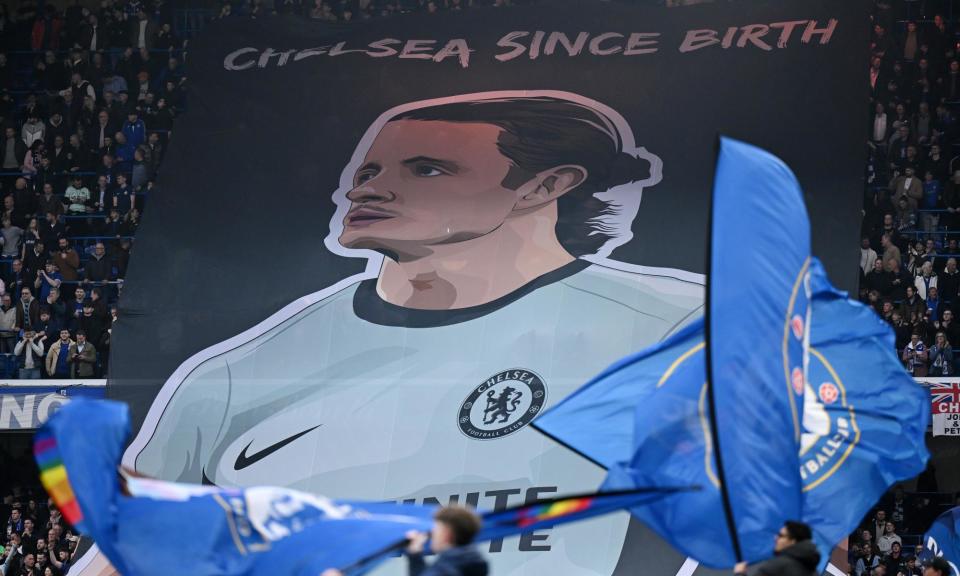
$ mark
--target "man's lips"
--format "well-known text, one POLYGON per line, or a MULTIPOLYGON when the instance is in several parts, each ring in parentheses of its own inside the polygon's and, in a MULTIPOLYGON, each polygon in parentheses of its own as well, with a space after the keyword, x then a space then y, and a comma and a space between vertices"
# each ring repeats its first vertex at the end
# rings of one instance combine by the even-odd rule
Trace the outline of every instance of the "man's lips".
POLYGON ((356 209, 347 214, 345 221, 346 224, 350 226, 371 224, 383 220, 392 218, 395 216, 389 213, 367 209, 356 209))

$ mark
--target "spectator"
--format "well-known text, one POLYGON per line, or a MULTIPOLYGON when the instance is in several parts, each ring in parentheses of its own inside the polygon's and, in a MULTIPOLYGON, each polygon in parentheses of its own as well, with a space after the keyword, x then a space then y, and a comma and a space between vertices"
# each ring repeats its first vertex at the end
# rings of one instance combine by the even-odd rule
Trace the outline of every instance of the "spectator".
POLYGON ((53 260, 49 260, 44 264, 44 269, 40 270, 34 283, 34 287, 39 290, 41 300, 45 300, 52 288, 59 288, 62 282, 62 277, 58 270, 57 263, 53 260))
POLYGON ((32 330, 39 324, 39 302, 32 296, 32 292, 29 287, 24 287, 21 291, 21 297, 17 306, 16 319, 16 330, 32 330))
POLYGON ((136 199, 134 195, 134 191, 128 186, 125 174, 120 173, 116 175, 117 187, 114 191, 113 198, 113 207, 122 215, 126 215, 131 209, 136 207, 136 199))
MULTIPOLYGON (((23 337, 15 346, 14 353, 19 359, 19 379, 39 379, 42 377, 41 368, 43 361, 44 353, 43 344, 37 333, 31 330, 25 332, 23 337)), ((27 537, 26 532, 23 537, 26 542, 27 537)))
POLYGON ((942 314, 945 308, 945 306, 939 297, 939 293, 937 287, 930 287, 928 291, 928 297, 926 301, 926 313, 929 318, 935 320, 942 318, 942 314))
POLYGON ((79 274, 80 260, 78 254, 67 238, 61 237, 58 241, 58 247, 55 256, 56 265, 63 281, 74 282, 79 279, 79 274))
POLYGON ((10 219, 13 225, 21 226, 25 221, 25 214, 20 208, 26 207, 29 203, 29 197, 31 193, 26 179, 21 177, 16 179, 14 186, 14 191, 13 195, 8 195, 3 198, 3 211, 2 216, 10 219))
POLYGON ((874 264, 877 260, 877 253, 871 248, 869 237, 863 236, 861 240, 860 261, 860 267, 864 275, 869 273, 874 269, 874 264))
POLYGON ((881 537, 877 539, 877 545, 882 554, 890 554, 892 551, 892 547, 895 543, 899 549, 902 545, 901 537, 895 533, 895 527, 893 523, 888 521, 885 525, 884 533, 881 537))
POLYGON ((27 145, 17 136, 15 127, 7 126, 4 131, 5 133, 5 138, 0 149, 0 168, 5 172, 19 172, 20 168, 24 161, 27 151, 27 145))
POLYGON ((21 130, 21 138, 28 149, 33 147, 36 142, 45 142, 45 126, 36 113, 32 112, 28 117, 21 130))
POLYGON ((127 115, 127 120, 122 128, 122 132, 126 138, 128 145, 134 148, 138 147, 146 143, 146 128, 143 121, 139 117, 139 110, 132 108, 127 115))
POLYGON ((120 227, 120 235, 126 237, 135 236, 135 235, 140 223, 139 212, 135 207, 129 211, 120 227))
POLYGON ((960 271, 958 271, 956 259, 951 257, 946 260, 946 264, 943 272, 938 277, 938 287, 941 298, 944 303, 951 306, 958 302, 958 291, 960 291, 960 271))
POLYGON ((84 278, 86 282, 105 282, 111 280, 112 264, 106 256, 105 245, 101 242, 97 242, 94 248, 94 252, 92 256, 86 263, 84 267, 84 278))
POLYGON ((912 245, 908 246, 907 250, 908 260, 906 267, 907 272, 914 276, 918 275, 920 272, 920 268, 924 262, 923 256, 924 252, 924 246, 922 242, 918 240, 912 245))
POLYGON ((106 140, 110 138, 117 131, 111 121, 109 112, 103 108, 97 115, 97 124, 90 129, 87 133, 88 137, 88 146, 96 150, 103 150, 107 145, 106 140))
POLYGON ((46 307, 50 313, 51 316, 62 323, 62 319, 65 317, 66 311, 65 302, 60 297, 60 292, 59 288, 52 288, 49 293, 46 299, 43 300, 40 306, 42 308, 46 307))
POLYGON ((905 318, 910 318, 912 314, 920 314, 924 313, 927 307, 925 302, 917 295, 915 287, 908 285, 905 290, 906 297, 901 301, 900 308, 900 314, 905 318))
POLYGON ((929 262, 925 262, 921 267, 921 271, 914 283, 918 294, 922 299, 927 300, 929 288, 938 286, 938 278, 933 269, 933 265, 929 262))
POLYGON ((82 312, 82 301, 87 298, 87 294, 85 288, 79 284, 74 290, 73 305, 68 312, 72 314, 75 317, 79 317, 82 312))
POLYGON ((135 192, 141 192, 146 185, 149 178, 149 167, 145 160, 145 155, 142 147, 134 149, 131 179, 131 184, 135 192))
POLYGON ((943 331, 946 337, 949 342, 960 342, 960 323, 955 321, 953 311, 948 307, 943 310, 941 321, 935 323, 934 327, 938 330, 943 331))
POLYGON ((924 576, 950 576, 955 572, 948 561, 942 557, 934 557, 928 564, 923 573, 924 576))
POLYGON ((901 300, 906 297, 906 287, 914 284, 913 279, 909 274, 901 269, 899 261, 891 258, 887 262, 887 275, 889 292, 884 295, 894 300, 901 300))
POLYGON ((23 229, 13 225, 9 217, 2 218, 2 228, 0 228, 0 243, 3 247, 2 252, 2 256, 6 258, 14 258, 21 255, 21 242, 23 235, 23 229))
MULTIPOLYGON (((67 379, 71 378, 71 365, 69 362, 71 355, 71 349, 76 345, 70 338, 70 331, 64 328, 59 331, 59 340, 51 344, 46 355, 46 370, 49 377, 60 379, 67 379)), ((48 545, 56 540, 48 537, 48 545)))
POLYGON ((42 241, 36 241, 31 250, 25 252, 23 260, 26 269, 25 274, 28 276, 32 275, 35 279, 41 269, 42 270, 48 258, 45 245, 42 241))
POLYGON ((900 249, 892 242, 892 235, 889 233, 884 233, 881 239, 881 246, 883 250, 882 260, 886 263, 891 260, 895 260, 899 266, 902 261, 900 249))
POLYGON ((68 206, 67 211, 73 214, 86 214, 88 210, 88 204, 90 200, 90 192, 82 183, 82 177, 78 176, 73 176, 72 183, 65 191, 65 197, 68 202, 68 206))
POLYGON ((938 254, 934 240, 928 238, 923 247, 920 257, 921 265, 926 262, 930 262, 936 272, 943 268, 938 263, 938 254))
POLYGON ((93 300, 89 298, 83 301, 82 306, 82 313, 77 324, 77 331, 82 331, 87 335, 89 342, 97 346, 101 344, 107 328, 104 317, 95 314, 95 304, 93 300))
POLYGON ((17 337, 17 311, 13 304, 9 294, 4 294, 0 299, 0 332, 0 353, 12 353, 14 348, 17 337))
POLYGON ((899 350, 905 348, 910 339, 913 330, 911 325, 905 320, 911 316, 904 316, 899 312, 894 312, 891 316, 892 320, 891 324, 894 330, 895 335, 896 347, 899 350))
POLYGON ((24 257, 26 253, 33 251, 40 238, 38 223, 36 218, 31 218, 28 223, 27 228, 24 232, 21 242, 22 246, 22 253, 20 257, 24 257))
POLYGON ((912 556, 908 556, 906 561, 906 565, 903 571, 905 576, 923 576, 923 569, 917 565, 916 557, 912 556))
MULTIPOLYGON (((875 106, 875 113, 872 120, 872 125, 871 134, 873 143, 879 146, 884 146, 890 134, 891 126, 883 104, 878 101, 875 106)), ((871 65, 871 75, 875 72, 879 73, 879 66, 875 69, 871 65)), ((877 58, 875 62, 879 65, 881 59, 877 58)))
POLYGON ((854 571, 856 576, 862 576, 869 575, 873 569, 880 565, 881 556, 875 552, 874 546, 871 539, 870 543, 861 544, 859 556, 854 565, 854 571))
POLYGON ((43 186, 43 192, 38 201, 38 206, 41 213, 48 213, 63 214, 63 205, 60 198, 54 194, 54 189, 52 183, 45 183, 43 186))
POLYGON ((896 200, 896 206, 895 223, 896 227, 899 232, 904 232, 916 229, 917 215, 916 207, 911 204, 906 197, 901 197, 896 200))
POLYGON ((905 166, 903 176, 898 176, 891 182, 892 198, 895 204, 902 198, 906 201, 911 211, 915 211, 923 196, 923 191, 922 184, 919 179, 915 177, 913 166, 905 166))
POLYGON ((74 379, 79 378, 90 378, 94 376, 94 372, 96 360, 96 351, 92 344, 86 341, 86 333, 82 330, 78 330, 76 334, 76 342, 70 346, 69 351, 70 373, 70 377, 74 379))
POLYGON ((893 315, 895 311, 894 305, 892 301, 888 299, 883 301, 881 310, 880 314, 882 319, 893 325, 893 315))
POLYGON ((886 574, 899 574, 903 572, 907 564, 907 560, 901 553, 899 542, 894 542, 890 548, 890 552, 884 560, 883 564, 886 569, 886 574))
MULTIPOLYGON (((748 573, 757 576, 811 576, 816 574, 816 569, 820 559, 820 555, 812 541, 812 533, 810 527, 800 522, 788 521, 780 529, 775 539, 774 550, 774 557, 752 567, 748 573)), ((746 576, 748 572, 746 563, 740 561, 735 567, 734 572, 735 576, 746 576)), ((465 571, 458 574, 466 574, 465 571)))
POLYGON ((932 232, 937 228, 939 217, 935 210, 939 210, 943 207, 941 195, 941 185, 939 181, 935 179, 932 169, 924 172, 923 194, 922 209, 925 211, 922 215, 922 229, 926 232, 932 232))
POLYGON ((944 332, 937 332, 936 337, 935 344, 929 348, 929 368, 928 375, 932 376, 941 377, 951 376, 953 373, 953 352, 944 332))
POLYGON ((41 226, 40 233, 44 245, 52 247, 57 245, 57 239, 65 235, 66 229, 62 221, 59 213, 47 212, 46 217, 45 224, 41 226))
POLYGON ((889 284, 890 281, 887 273, 884 269, 882 260, 878 259, 873 262, 872 270, 868 272, 864 280, 864 287, 869 292, 876 292, 880 294, 890 293, 891 288, 889 284))
POLYGON ((63 319, 54 319, 50 313, 50 309, 43 306, 40 307, 40 323, 37 332, 45 346, 46 346, 48 341, 52 341, 58 337, 60 330, 64 325, 63 319))
MULTIPOLYGON (((110 325, 110 313, 103 298, 103 289, 100 287, 94 287, 90 293, 90 297, 93 307, 93 315, 100 319, 104 325, 106 327, 110 325)), ((99 345, 99 340, 95 341, 95 345, 99 345)))
POLYGON ((49 556, 51 564, 62 574, 68 574, 76 553, 76 549, 72 550, 72 551, 66 548, 59 549, 54 555, 54 551, 51 547, 49 550, 49 556))
POLYGON ((12 297, 18 297, 23 286, 28 286, 32 285, 31 274, 24 270, 21 260, 15 259, 11 264, 11 271, 4 281, 5 287, 8 294, 12 294, 12 297))
MULTIPOLYGON (((922 377, 927 376, 927 366, 928 354, 919 332, 914 332, 911 336, 911 340, 903 352, 902 359, 908 372, 915 377, 922 377)), ((881 551, 885 552, 888 551, 881 547, 881 551)))
POLYGON ((97 183, 97 187, 93 195, 94 204, 93 207, 95 212, 101 213, 105 213, 109 207, 113 205, 113 196, 111 191, 110 191, 106 176, 102 175, 98 177, 97 183))
POLYGON ((145 8, 141 7, 136 14, 136 20, 131 20, 130 34, 129 41, 131 46, 140 49, 152 49, 157 31, 156 24, 149 18, 145 8))

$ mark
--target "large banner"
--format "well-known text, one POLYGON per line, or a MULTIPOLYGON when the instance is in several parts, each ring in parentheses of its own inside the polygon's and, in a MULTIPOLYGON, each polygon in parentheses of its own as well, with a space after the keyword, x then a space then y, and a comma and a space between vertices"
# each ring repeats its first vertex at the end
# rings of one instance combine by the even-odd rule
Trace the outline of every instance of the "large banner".
POLYGON ((54 412, 73 398, 81 397, 90 398, 104 398, 106 381, 102 380, 48 380, 22 381, 0 382, 0 431, 15 431, 36 429, 48 419, 54 412))
MULTIPOLYGON (((794 1, 742 2, 668 10, 605 2, 554 2, 519 8, 477 8, 464 13, 406 16, 347 26, 281 18, 217 23, 190 49, 190 112, 178 126, 128 274, 107 394, 130 403, 137 433, 124 462, 160 479, 228 486, 281 485, 342 498, 469 504, 488 509, 597 488, 604 471, 528 426, 537 415, 619 358, 662 339, 702 314, 707 208, 720 133, 769 149, 793 168, 807 194, 815 250, 842 287, 855 287, 854 269, 841 246, 855 246, 860 208, 868 21, 865 2, 794 1)), ((697 568, 622 514, 490 545, 495 574, 672 574, 697 568)))

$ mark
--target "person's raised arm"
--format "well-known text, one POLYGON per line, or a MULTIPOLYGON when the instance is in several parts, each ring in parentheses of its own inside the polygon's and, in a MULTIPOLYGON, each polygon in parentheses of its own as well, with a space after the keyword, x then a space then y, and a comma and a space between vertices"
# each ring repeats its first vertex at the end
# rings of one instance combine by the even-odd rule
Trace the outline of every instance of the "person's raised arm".
POLYGON ((58 569, 62 571, 63 567, 63 563, 62 563, 55 557, 54 550, 53 546, 48 546, 48 553, 51 564, 58 569))

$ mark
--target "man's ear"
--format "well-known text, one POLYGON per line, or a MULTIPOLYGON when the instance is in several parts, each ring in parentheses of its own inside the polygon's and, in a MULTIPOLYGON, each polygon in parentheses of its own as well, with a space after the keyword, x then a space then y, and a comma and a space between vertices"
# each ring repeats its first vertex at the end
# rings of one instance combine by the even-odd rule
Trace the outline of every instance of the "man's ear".
POLYGON ((588 176, 587 170, 579 165, 560 165, 538 173, 532 178, 517 189, 518 199, 514 210, 523 210, 540 206, 556 200, 565 194, 571 191, 584 182, 588 176))

